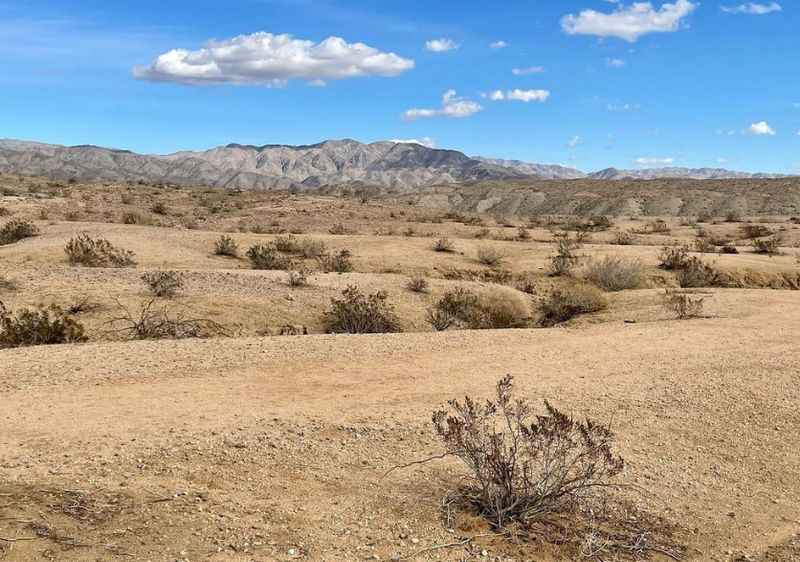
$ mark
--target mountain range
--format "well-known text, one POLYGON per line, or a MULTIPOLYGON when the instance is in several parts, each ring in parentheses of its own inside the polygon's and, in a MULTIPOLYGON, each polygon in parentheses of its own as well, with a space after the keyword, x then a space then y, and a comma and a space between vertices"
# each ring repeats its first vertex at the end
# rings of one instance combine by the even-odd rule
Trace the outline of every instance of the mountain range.
POLYGON ((438 149, 412 143, 383 141, 366 144, 346 139, 301 146, 275 145, 258 146, 231 144, 204 151, 187 151, 164 155, 144 155, 125 150, 111 149, 91 145, 65 146, 14 140, 0 140, 0 172, 86 181, 134 181, 262 190, 295 188, 310 190, 331 186, 379 186, 403 191, 427 186, 490 181, 537 179, 554 180, 576 179, 625 180, 669 178, 710 179, 780 177, 768 174, 750 174, 720 169, 663 168, 659 169, 619 170, 612 168, 589 174, 568 167, 468 156, 458 151, 438 149))

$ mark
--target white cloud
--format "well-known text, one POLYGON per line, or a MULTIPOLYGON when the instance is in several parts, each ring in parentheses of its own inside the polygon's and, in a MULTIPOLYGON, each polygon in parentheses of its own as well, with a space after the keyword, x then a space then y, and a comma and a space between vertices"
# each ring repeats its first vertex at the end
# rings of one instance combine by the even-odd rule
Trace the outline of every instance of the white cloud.
POLYGON ((502 40, 498 40, 493 42, 489 45, 491 49, 502 49, 508 47, 508 43, 507 42, 502 40))
POLYGON ((637 41, 641 36, 651 33, 679 31, 682 20, 695 10, 698 4, 687 0, 677 0, 673 3, 664 3, 659 10, 655 10, 651 2, 634 2, 628 7, 621 3, 616 3, 617 7, 612 13, 604 13, 589 9, 581 11, 578 15, 570 14, 563 17, 561 21, 562 30, 571 35, 592 35, 600 37, 616 37, 631 42, 637 41))
POLYGON ((722 11, 733 14, 765 15, 768 14, 782 11, 782 6, 776 2, 771 2, 767 4, 749 2, 735 6, 722 6, 722 11))
POLYGON ((765 121, 761 121, 750 125, 746 132, 749 134, 759 136, 772 136, 776 135, 775 130, 771 128, 769 124, 765 121))
POLYGON ((292 79, 305 80, 314 85, 323 85, 324 81, 366 76, 396 76, 414 67, 415 62, 392 53, 384 53, 362 43, 348 43, 339 37, 330 37, 316 44, 312 41, 292 38, 289 34, 275 35, 264 31, 248 35, 242 35, 223 41, 211 40, 200 50, 174 49, 159 56, 148 66, 138 66, 133 69, 133 76, 139 79, 196 84, 254 84, 275 87, 285 86, 292 79))
POLYGON ((646 157, 640 157, 635 160, 635 163, 639 166, 661 166, 670 165, 674 163, 674 158, 668 157, 669 158, 646 157))
POLYGON ((505 91, 499 90, 495 90, 489 93, 482 94, 483 97, 495 101, 516 101, 529 102, 533 101, 538 102, 545 102, 550 96, 550 92, 547 90, 530 90, 515 89, 505 91))
POLYGON ((606 65, 611 68, 620 68, 624 67, 627 63, 623 60, 618 58, 607 58, 606 61, 606 65))
POLYGON ((514 68, 512 70, 512 74, 516 76, 521 76, 541 73, 545 72, 544 67, 540 66, 530 66, 532 67, 514 68))
POLYGON ((576 135, 571 138, 568 142, 568 147, 571 148, 575 148, 583 143, 583 138, 580 136, 576 135))
POLYGON ((626 103, 624 104, 607 104, 607 110, 611 112, 620 112, 635 111, 641 109, 641 104, 634 104, 626 103))
POLYGON ((445 52, 457 49, 461 46, 449 38, 440 38, 427 41, 425 45, 427 50, 433 52, 445 52))
POLYGON ((468 117, 482 110, 482 106, 476 102, 458 97, 456 91, 451 89, 444 93, 442 97, 442 106, 438 109, 425 109, 413 108, 408 110, 403 114, 403 118, 408 121, 424 118, 440 117, 459 118, 463 118, 468 117))
POLYGON ((418 144, 425 147, 431 148, 435 148, 436 144, 432 138, 428 137, 424 137, 420 139, 392 139, 388 142, 399 144, 418 144))

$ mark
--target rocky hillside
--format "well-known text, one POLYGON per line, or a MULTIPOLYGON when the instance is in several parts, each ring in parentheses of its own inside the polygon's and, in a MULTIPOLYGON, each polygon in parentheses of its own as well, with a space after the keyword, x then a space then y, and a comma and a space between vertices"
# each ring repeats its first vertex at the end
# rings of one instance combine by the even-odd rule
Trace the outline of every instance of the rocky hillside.
POLYGON ((628 170, 621 170, 614 168, 608 168, 588 175, 590 179, 607 180, 648 180, 674 178, 679 179, 695 179, 699 180, 716 179, 753 179, 786 177, 782 175, 758 173, 754 174, 743 172, 739 172, 718 168, 697 168, 667 167, 663 168, 628 170))
POLYGON ((494 159, 478 157, 474 158, 481 162, 511 169, 523 175, 544 179, 579 179, 587 177, 587 174, 579 170, 558 165, 530 163, 517 160, 494 159))

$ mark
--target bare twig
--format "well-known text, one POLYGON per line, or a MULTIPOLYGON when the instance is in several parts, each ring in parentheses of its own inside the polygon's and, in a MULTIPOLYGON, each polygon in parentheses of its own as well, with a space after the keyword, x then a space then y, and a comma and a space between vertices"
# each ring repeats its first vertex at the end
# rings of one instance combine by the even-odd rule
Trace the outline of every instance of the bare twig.
POLYGON ((452 455, 449 453, 443 453, 443 454, 432 456, 425 459, 420 460, 411 462, 403 465, 394 466, 384 473, 381 479, 385 478, 391 473, 397 470, 405 469, 413 466, 425 464, 432 461, 436 460, 440 460, 452 455))

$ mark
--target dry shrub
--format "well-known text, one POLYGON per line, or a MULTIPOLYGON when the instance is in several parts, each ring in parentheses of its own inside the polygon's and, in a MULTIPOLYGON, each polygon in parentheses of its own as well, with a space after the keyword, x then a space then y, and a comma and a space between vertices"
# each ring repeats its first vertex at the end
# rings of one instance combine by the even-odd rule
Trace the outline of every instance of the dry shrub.
POLYGON ((666 309, 675 314, 677 318, 684 319, 699 318, 702 314, 705 300, 705 296, 700 296, 681 291, 667 290, 665 291, 663 304, 666 309))
POLYGON ((249 248, 246 255, 250 261, 253 269, 262 270, 285 270, 293 266, 291 259, 284 256, 278 251, 274 244, 270 243, 266 244, 262 243, 258 243, 249 248))
POLYGON ((122 214, 122 223, 128 225, 142 225, 147 223, 144 217, 140 214, 136 212, 129 211, 122 214))
POLYGON ((570 274, 579 261, 579 256, 575 253, 579 246, 579 242, 575 239, 570 238, 567 236, 561 236, 556 239, 556 245, 555 252, 550 258, 550 271, 552 276, 562 276, 570 274))
POLYGON ((658 257, 659 261, 659 267, 663 269, 671 271, 683 269, 686 265, 689 259, 689 249, 685 246, 666 246, 661 249, 658 257))
POLYGON ((301 239, 298 243, 297 252, 302 258, 309 259, 315 259, 325 254, 326 252, 326 246, 324 242, 319 240, 307 238, 305 239, 301 239))
POLYGON ((141 303, 136 309, 128 308, 118 302, 119 315, 109 321, 112 333, 136 340, 161 339, 206 338, 225 335, 225 330, 221 325, 209 319, 197 318, 187 315, 182 311, 175 312, 167 306, 158 307, 155 298, 141 303))
POLYGON ((19 310, 15 313, 6 308, 4 304, 0 301, 0 348, 8 348, 83 342, 87 340, 84 328, 82 324, 69 316, 61 309, 55 305, 45 308, 19 310))
POLYGON ((529 241, 531 238, 531 234, 524 226, 520 226, 517 230, 517 234, 516 239, 518 241, 529 241))
POLYGON ((238 245, 232 237, 227 235, 221 235, 219 239, 215 242, 214 251, 215 255, 231 257, 238 257, 238 245))
POLYGON ((144 283, 154 296, 164 298, 170 298, 175 296, 179 290, 183 288, 183 281, 180 274, 175 271, 151 271, 143 274, 141 278, 144 283))
POLYGON ((441 274, 443 278, 448 280, 465 281, 492 283, 503 285, 510 284, 513 280, 513 275, 511 271, 499 268, 475 270, 469 269, 450 268, 442 270, 441 274))
POLYGON ((526 326, 530 317, 530 309, 525 301, 512 293, 500 290, 475 293, 462 287, 458 287, 445 293, 433 306, 428 309, 426 318, 428 322, 435 330, 440 331, 455 327, 461 329, 503 329, 518 328, 526 326))
POLYGON ((635 239, 634 235, 630 232, 626 231, 620 231, 616 232, 612 238, 611 243, 617 245, 632 245, 635 243, 635 239))
POLYGON ((590 262, 585 273, 585 278, 604 290, 613 292, 642 287, 645 281, 644 267, 639 260, 629 259, 618 256, 605 256, 602 260, 590 262))
POLYGON ((726 286, 726 279, 724 275, 712 265, 708 264, 696 257, 692 257, 687 259, 682 268, 675 273, 680 287, 685 288, 712 287, 726 286))
POLYGON ((112 267, 121 268, 135 265, 133 252, 115 246, 103 237, 92 238, 84 232, 69 240, 64 249, 68 262, 72 265, 79 265, 87 267, 112 267))
POLYGON ((752 239, 770 236, 773 234, 772 230, 763 225, 757 224, 746 224, 739 227, 740 235, 742 239, 752 239))
POLYGON ((350 286, 342 292, 342 297, 338 299, 332 299, 330 310, 323 315, 323 322, 328 333, 336 333, 365 334, 374 333, 396 333, 402 331, 399 320, 395 313, 393 308, 387 301, 388 295, 382 291, 367 295, 355 286, 350 286))
POLYGON ((18 285, 15 281, 8 279, 5 275, 0 275, 0 292, 14 292, 19 289, 18 285))
POLYGON ((342 223, 336 223, 329 229, 329 233, 333 235, 344 235, 355 234, 355 232, 352 228, 348 227, 342 223))
POLYGON ((752 245, 755 253, 772 256, 780 254, 780 240, 777 236, 772 238, 760 239, 756 239, 752 240, 752 245))
POLYGON ((734 255, 739 254, 738 250, 735 246, 727 244, 728 245, 724 245, 719 249, 719 253, 723 254, 727 254, 734 255))
POLYGON ((539 324, 544 327, 549 327, 569 320, 579 315, 597 312, 607 308, 608 302, 602 292, 595 286, 584 283, 575 283, 565 287, 555 289, 548 295, 541 299, 539 303, 539 309, 540 315, 539 324))
POLYGON ((433 250, 437 252, 450 253, 454 252, 454 246, 451 240, 445 237, 438 239, 433 245, 433 250))
POLYGON ((352 263, 352 254, 347 248, 334 253, 326 253, 317 257, 317 261, 322 271, 326 273, 336 272, 337 273, 345 273, 353 271, 354 267, 352 263))
POLYGON ((429 282, 425 277, 417 276, 412 278, 407 282, 406 287, 410 291, 418 293, 427 293, 429 290, 429 282))
POLYGON ((18 219, 14 219, 9 221, 0 228, 0 245, 6 245, 14 243, 24 239, 39 235, 39 230, 32 222, 18 219))
POLYGON ((527 525, 557 512, 565 512, 598 496, 605 496, 614 485, 615 478, 624 470, 624 460, 614 452, 614 436, 609 427, 588 419, 584 422, 575 420, 546 401, 544 414, 536 414, 528 401, 513 397, 513 378, 507 375, 497 383, 495 400, 482 401, 466 396, 463 401, 451 400, 448 408, 435 411, 432 418, 435 431, 444 444, 446 454, 458 457, 467 468, 465 483, 456 491, 456 497, 472 507, 496 529, 503 529, 513 522, 527 525))
POLYGON ((158 215, 167 215, 169 211, 165 203, 161 201, 157 201, 152 204, 151 208, 151 212, 158 215))
POLYGON ((274 239, 273 243, 275 248, 280 252, 285 253, 296 253, 299 248, 298 242, 295 236, 291 235, 284 236, 278 236, 274 239))
POLYGON ((694 242, 694 248, 696 252, 701 253, 716 253, 716 247, 713 242, 705 238, 697 237, 694 242))
POLYGON ((502 250, 489 246, 483 246, 477 250, 477 258, 480 263, 486 266, 494 268, 499 267, 502 265, 505 259, 505 255, 502 250))

